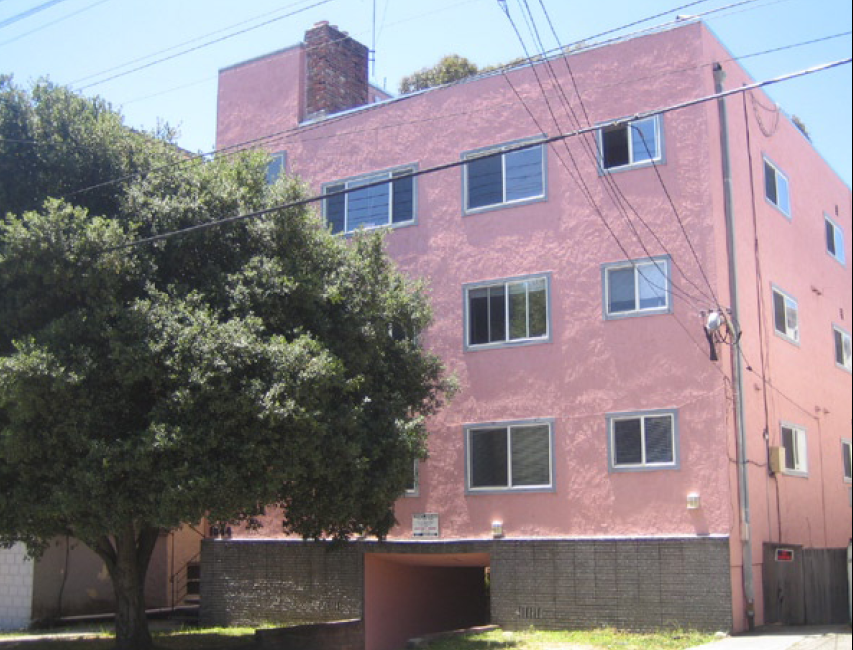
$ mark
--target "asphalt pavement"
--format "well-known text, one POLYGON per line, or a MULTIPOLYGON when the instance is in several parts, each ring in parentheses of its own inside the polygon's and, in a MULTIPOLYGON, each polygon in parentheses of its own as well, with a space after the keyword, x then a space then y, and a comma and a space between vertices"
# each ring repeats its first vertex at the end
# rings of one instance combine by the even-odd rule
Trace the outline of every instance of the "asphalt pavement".
POLYGON ((690 649, 691 650, 851 650, 853 643, 851 639, 851 626, 800 626, 796 627, 774 626, 761 627, 752 632, 736 635, 690 649))

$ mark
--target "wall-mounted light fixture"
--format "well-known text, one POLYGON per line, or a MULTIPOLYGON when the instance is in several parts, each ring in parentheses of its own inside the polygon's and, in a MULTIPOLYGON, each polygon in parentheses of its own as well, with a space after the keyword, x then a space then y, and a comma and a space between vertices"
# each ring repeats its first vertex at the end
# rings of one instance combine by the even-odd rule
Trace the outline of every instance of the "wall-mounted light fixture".
POLYGON ((495 539, 501 538, 504 536, 503 523, 502 521, 493 521, 491 525, 492 535, 495 539))
POLYGON ((687 495, 687 509, 695 510, 700 508, 700 495, 697 493, 691 493, 687 495))

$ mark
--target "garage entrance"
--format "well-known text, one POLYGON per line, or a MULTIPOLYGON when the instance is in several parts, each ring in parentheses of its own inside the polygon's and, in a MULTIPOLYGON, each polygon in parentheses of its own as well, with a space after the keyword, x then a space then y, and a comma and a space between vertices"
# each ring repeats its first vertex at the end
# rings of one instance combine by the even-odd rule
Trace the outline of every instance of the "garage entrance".
POLYGON ((371 650, 397 650, 404 646, 408 639, 425 634, 483 625, 489 623, 489 598, 487 576, 490 558, 488 553, 421 554, 415 553, 383 553, 365 552, 364 557, 364 609, 365 647, 371 650))

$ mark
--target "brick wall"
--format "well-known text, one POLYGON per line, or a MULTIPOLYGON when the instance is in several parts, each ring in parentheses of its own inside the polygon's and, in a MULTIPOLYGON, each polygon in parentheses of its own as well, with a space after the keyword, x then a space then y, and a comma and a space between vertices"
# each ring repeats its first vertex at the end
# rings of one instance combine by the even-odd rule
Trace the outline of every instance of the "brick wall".
POLYGON ((364 628, 362 620, 358 620, 289 627, 255 631, 256 646, 262 650, 364 650, 364 628))
POLYGON ((659 539, 520 541, 507 540, 494 545, 491 557, 491 602, 492 622, 508 629, 535 626, 546 628, 586 628, 604 625, 636 630, 677 627, 714 631, 731 629, 732 619, 728 539, 702 538, 698 539, 659 539))
POLYGON ((8 630, 25 628, 30 624, 33 589, 33 562, 26 558, 25 548, 20 543, 9 549, 0 548, 0 630, 8 630))
POLYGON ((342 32, 324 21, 319 23, 305 33, 307 79, 306 77, 306 116, 310 117, 317 114, 326 115, 368 104, 368 49, 342 32))
POLYGON ((509 629, 533 626, 549 629, 594 627, 604 625, 637 630, 671 627, 729 631, 732 627, 729 541, 723 538, 688 538, 680 539, 510 540, 425 544, 393 543, 357 543, 333 550, 322 544, 274 541, 205 541, 202 556, 202 622, 213 625, 270 622, 304 623, 361 618, 364 583, 364 553, 489 553, 491 570, 491 622, 509 629))
POLYGON ((305 542, 204 540, 202 547, 201 619, 203 624, 218 625, 271 623, 310 623, 362 618, 362 603, 363 565, 361 551, 354 545, 337 549, 326 544, 305 542))

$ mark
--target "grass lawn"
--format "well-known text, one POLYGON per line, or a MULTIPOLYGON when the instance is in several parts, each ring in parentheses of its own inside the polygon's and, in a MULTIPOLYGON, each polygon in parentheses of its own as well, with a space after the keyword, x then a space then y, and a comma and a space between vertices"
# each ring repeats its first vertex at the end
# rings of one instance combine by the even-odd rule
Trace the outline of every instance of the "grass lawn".
MULTIPOLYGON (((93 629, 89 630, 67 629, 27 633, 26 640, 21 640, 21 635, 0 634, 0 650, 9 650, 13 648, 22 650, 109 650, 114 646, 113 631, 93 629)), ((209 628, 203 629, 187 628, 182 630, 160 631, 152 630, 155 647, 164 650, 236 650, 252 645, 254 638, 255 628, 209 628)))
POLYGON ((447 639, 430 644, 429 650, 627 650, 681 650, 713 641, 714 635, 684 631, 668 631, 644 634, 623 632, 611 629, 557 632, 535 631, 506 632, 501 630, 470 636, 447 639))
MULTIPOLYGON (((609 629, 566 632, 525 631, 519 632, 495 631, 471 636, 457 637, 434 642, 428 646, 430 650, 682 650, 715 640, 712 635, 680 631, 669 631, 651 634, 635 634, 609 629)), ((113 647, 112 632, 106 629, 64 629, 29 634, 26 641, 14 635, 0 634, 0 650, 87 650, 108 650, 113 647), (85 634, 86 638, 68 638, 68 632, 79 635, 85 634)), ((254 638, 254 628, 212 628, 202 629, 188 628, 180 630, 162 631, 153 630, 155 647, 164 650, 236 650, 251 646, 254 638)))

